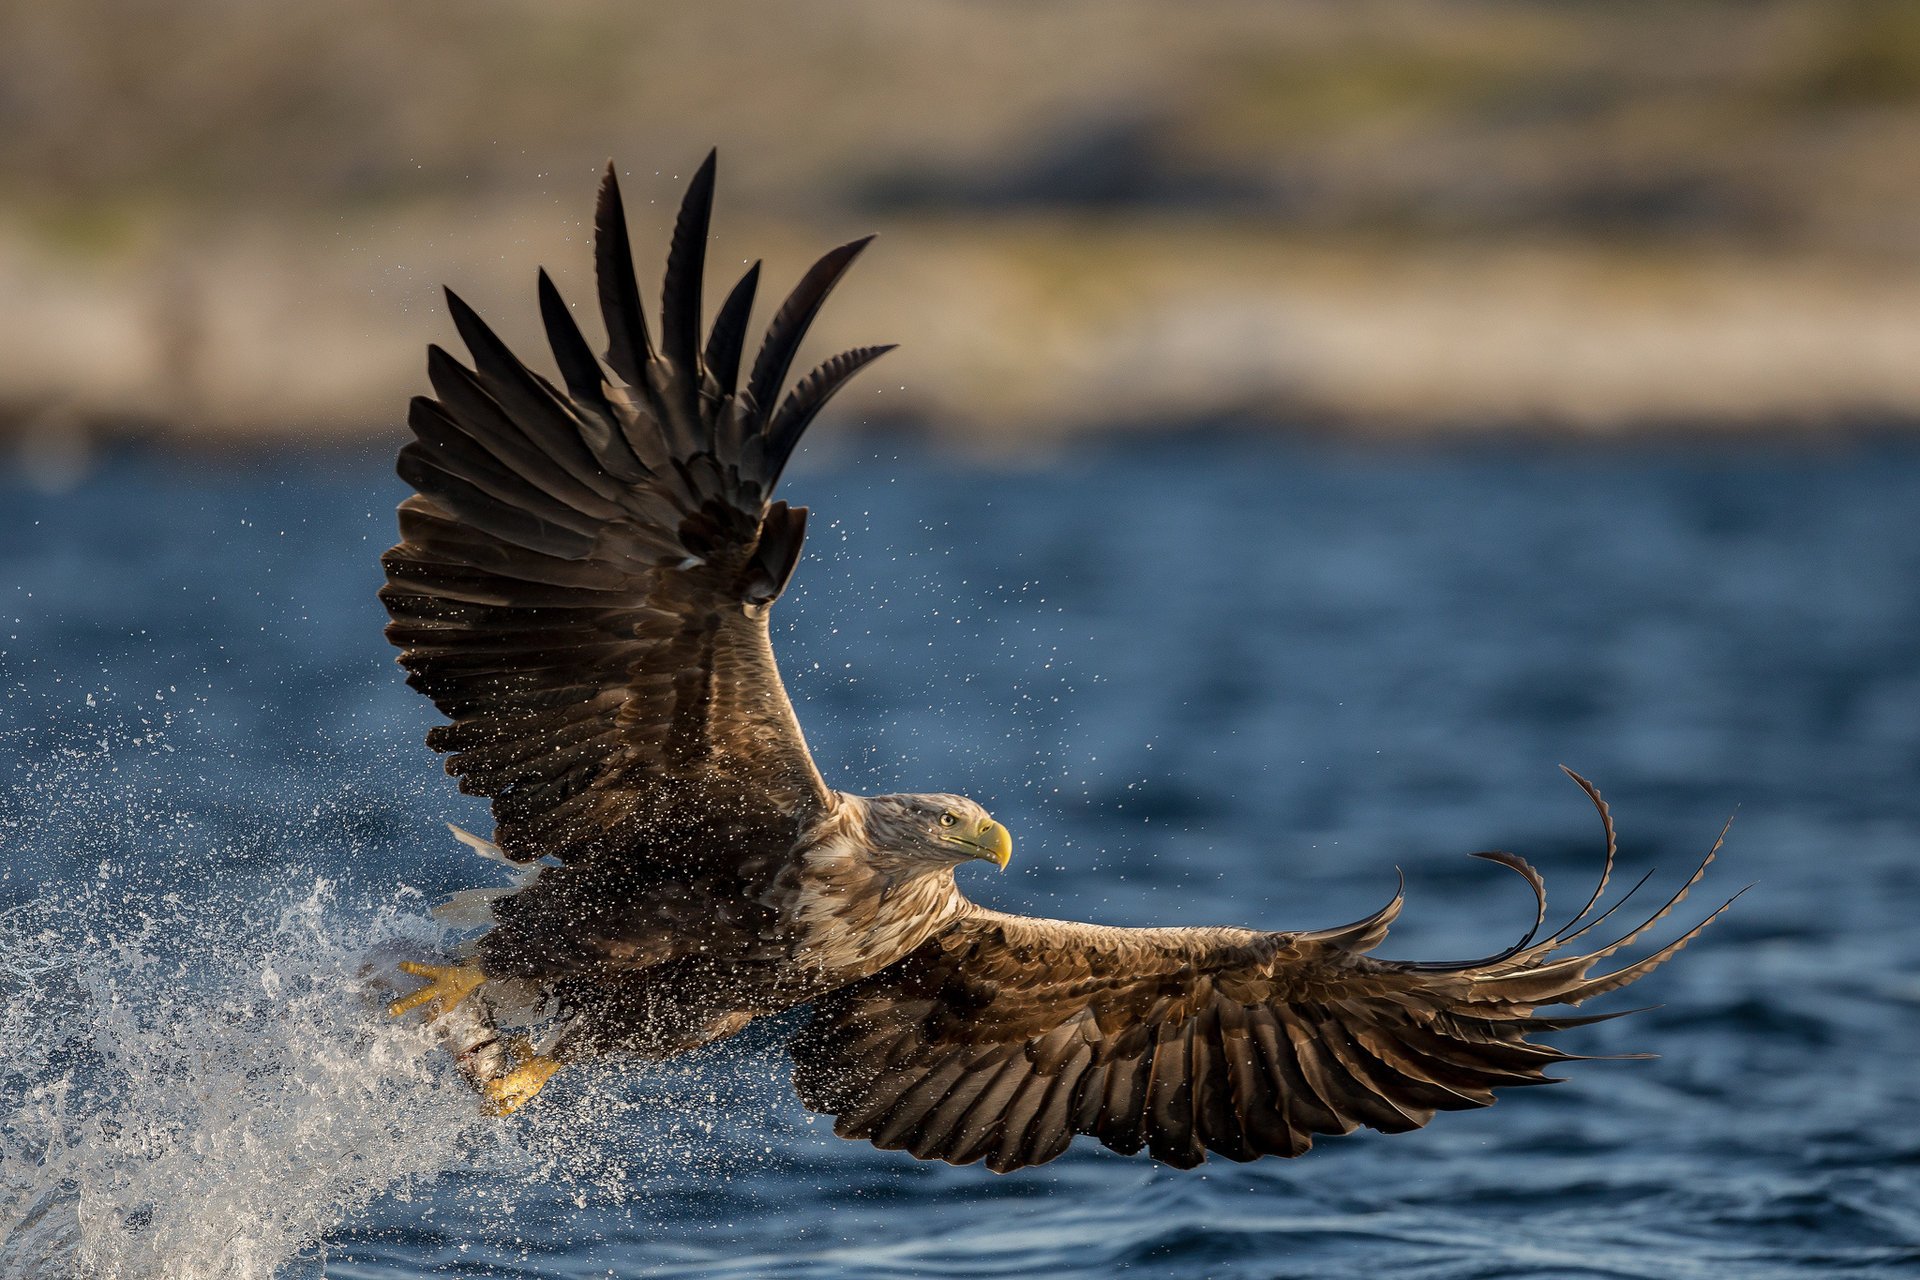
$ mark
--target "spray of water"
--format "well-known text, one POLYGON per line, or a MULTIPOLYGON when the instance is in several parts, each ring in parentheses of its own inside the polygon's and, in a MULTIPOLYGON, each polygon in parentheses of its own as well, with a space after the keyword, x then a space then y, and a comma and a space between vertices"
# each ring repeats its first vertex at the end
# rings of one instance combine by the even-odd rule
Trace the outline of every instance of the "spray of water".
POLYGON ((265 1280, 379 1195, 405 1194, 438 1172, 501 1144, 422 1029, 377 1016, 387 956, 430 952, 440 940, 417 900, 345 912, 328 882, 310 879, 249 903, 134 897, 101 885, 54 902, 35 899, 0 919, 0 1278, 265 1280))

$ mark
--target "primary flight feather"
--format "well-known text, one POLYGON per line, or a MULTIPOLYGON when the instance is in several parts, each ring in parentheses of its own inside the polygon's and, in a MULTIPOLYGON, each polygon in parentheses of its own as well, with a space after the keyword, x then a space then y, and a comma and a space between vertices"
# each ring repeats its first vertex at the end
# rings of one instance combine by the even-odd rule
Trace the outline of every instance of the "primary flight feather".
MULTIPOLYGON (((428 983, 393 1005, 395 1015, 426 1005, 495 1112, 522 1106, 562 1063, 613 1052, 663 1058, 736 1033, 753 1018, 810 1003, 811 1019, 790 1043, 801 1100, 837 1117, 836 1132, 927 1157, 1006 1170, 1054 1159, 1080 1134, 1184 1168, 1213 1152, 1236 1160, 1302 1154, 1318 1134, 1419 1128, 1437 1111, 1486 1106, 1501 1085, 1539 1083, 1566 1054, 1529 1038, 1593 1019, 1538 1014, 1628 985, 1673 954, 1707 922, 1622 969, 1591 972, 1679 902, 1707 862, 1653 918, 1609 945, 1579 952, 1614 861, 1613 826, 1598 792, 1575 776, 1600 813, 1608 844, 1600 883, 1574 922, 1479 961, 1439 964, 1373 959, 1401 901, 1346 927, 1296 933, 1223 928, 1124 929, 999 914, 968 901, 953 875, 966 862, 1008 863, 1009 832, 971 799, 944 794, 859 797, 831 788, 812 759, 775 665, 767 619, 801 557, 808 513, 771 497, 802 433, 840 387, 890 347, 860 347, 829 359, 782 394, 807 326, 867 240, 826 253, 778 307, 741 378, 760 267, 750 267, 701 335, 703 266, 715 176, 711 154, 690 181, 669 248, 656 347, 641 301, 618 183, 610 166, 595 213, 595 257, 606 348, 598 358, 545 273, 538 294, 559 383, 525 366, 456 295, 447 300, 472 366, 430 347, 432 396, 414 400, 398 473, 418 491, 398 508, 402 541, 385 555, 388 632, 409 678, 451 720, 428 736, 465 791, 492 799, 494 840, 463 839, 529 868, 515 888, 480 894, 485 934, 451 963, 403 965, 428 983), (536 1007, 548 1013, 537 1038, 508 1030, 536 1007)), ((1527 878, 1544 913, 1540 878, 1518 857, 1491 855, 1527 878)))

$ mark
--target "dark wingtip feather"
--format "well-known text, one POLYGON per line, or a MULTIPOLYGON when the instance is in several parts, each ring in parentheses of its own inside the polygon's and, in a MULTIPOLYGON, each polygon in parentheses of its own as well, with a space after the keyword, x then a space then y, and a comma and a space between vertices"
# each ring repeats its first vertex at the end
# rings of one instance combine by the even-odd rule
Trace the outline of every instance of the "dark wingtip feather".
POLYGON ((757 288, 762 263, 754 261, 731 291, 716 314, 706 349, 705 364, 721 398, 729 396, 736 390, 740 363, 749 319, 757 288))
POLYGON ((1397 918, 1405 903, 1405 879, 1403 869, 1396 867, 1397 883, 1395 893, 1383 907, 1371 914, 1346 924, 1325 929, 1303 932, 1295 935, 1298 939, 1341 947, 1363 955, 1384 940, 1390 927, 1397 918))
POLYGON ((689 397, 698 384, 699 329, 705 252, 710 229, 718 149, 711 150, 689 182, 680 207, 670 247, 662 295, 662 350, 689 397))
POLYGON ((830 358, 801 381, 782 404, 768 427, 765 453, 767 486, 777 484, 785 465, 803 433, 827 402, 862 369, 895 348, 895 343, 853 349, 830 358))
MULTIPOLYGON (((1592 954, 1592 958, 1601 958, 1612 954, 1636 941, 1680 904, 1700 881, 1723 847, 1732 821, 1730 817, 1706 854, 1691 875, 1660 909, 1621 938, 1592 954)), ((1709 922, 1747 890, 1743 889, 1708 918, 1709 922)), ((1696 930, 1706 926, 1704 921, 1696 930)))
POLYGON ((451 288, 446 287, 444 293, 450 315, 463 342, 467 347, 481 373, 497 377, 512 376, 523 368, 520 362, 472 307, 451 288))
MULTIPOLYGON (((1656 868, 1651 868, 1608 908, 1571 933, 1566 933, 1564 929, 1546 940, 1536 951, 1544 954, 1548 952, 1562 949, 1605 922, 1631 901, 1641 888, 1645 886, 1657 872, 1656 868)), ((1577 918, 1566 927, 1579 922, 1577 918)))
POLYGON ((480 321, 476 311, 450 286, 443 286, 443 295, 449 314, 462 338, 472 352, 475 345, 468 336, 475 326, 484 327, 484 322, 480 321))
POLYGON ((869 235, 832 249, 816 261, 784 301, 770 325, 749 377, 748 392, 763 422, 770 413, 806 331, 828 294, 858 255, 876 237, 869 235))
POLYGON ((1546 900, 1544 881, 1538 871, 1522 857, 1507 851, 1480 851, 1469 856, 1488 861, 1512 870, 1525 880, 1536 899, 1536 916, 1529 929, 1518 941, 1495 954, 1474 960, 1449 962, 1405 962, 1408 968, 1425 972, 1452 972, 1476 969, 1503 963, 1524 951, 1537 934, 1545 918, 1546 900))
MULTIPOLYGON (((1749 885, 1736 893, 1686 932, 1640 960, 1607 974, 1582 980, 1554 1002, 1578 1006, 1586 1000, 1618 990, 1637 981, 1676 955, 1728 910, 1753 885, 1749 885)), ((1610 953, 1611 949, 1594 954, 1596 959, 1610 953)))
POLYGON ((1524 879, 1536 898, 1536 916, 1531 926, 1522 938, 1499 955, 1498 960, 1507 959, 1524 949, 1536 936, 1545 919, 1547 904, 1544 880, 1538 871, 1523 856, 1503 851, 1484 851, 1470 855, 1478 859, 1490 861, 1514 871, 1524 879))
POLYGON ((1664 1007, 1658 1004, 1596 1014, 1555 1016, 1530 1016, 1518 1024, 1528 1034, 1536 1032, 1556 1032, 1600 1023, 1651 1011, 1664 1007))
POLYGON ((613 413, 603 391, 604 375, 570 310, 544 268, 538 272, 539 301, 543 322, 555 360, 570 396, 610 421, 613 413))
POLYGON ((615 164, 610 160, 599 190, 595 216, 595 258, 600 302, 608 335, 607 363, 631 386, 645 387, 644 370, 653 353, 640 298, 615 164))
POLYGON ((1566 940, 1568 933, 1584 920, 1601 898, 1610 881, 1617 855, 1617 834, 1609 806, 1596 786, 1562 762, 1558 767, 1582 789, 1596 809, 1602 823, 1606 847, 1606 852, 1598 882, 1581 910, 1563 926, 1548 937, 1547 942, 1554 943, 1566 940))

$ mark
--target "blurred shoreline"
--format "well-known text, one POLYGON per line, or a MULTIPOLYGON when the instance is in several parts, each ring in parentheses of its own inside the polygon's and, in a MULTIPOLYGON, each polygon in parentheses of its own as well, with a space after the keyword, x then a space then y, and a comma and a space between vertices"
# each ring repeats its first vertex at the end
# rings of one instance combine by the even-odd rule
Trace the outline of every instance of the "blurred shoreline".
MULTIPOLYGON (((742 226, 723 217, 712 257, 716 279, 751 246, 766 253, 773 288, 797 277, 813 250, 880 224, 883 235, 824 311, 811 357, 870 340, 902 344, 830 411, 840 421, 978 442, 990 448, 1176 423, 1226 423, 1391 438, 1517 434, 1732 436, 1920 427, 1920 265, 1864 263, 1825 255, 1692 254, 1551 241, 1449 247, 1293 235, 1235 223, 1030 217, 971 222, 840 217, 742 226)), ((536 369, 550 368, 530 283, 545 264, 595 333, 586 227, 548 207, 452 217, 437 209, 361 226, 244 227, 189 235, 179 253, 107 255, 79 270, 0 231, 0 289, 12 301, 0 319, 0 436, 15 442, 138 440, 206 449, 380 437, 399 429, 408 396, 423 392, 426 344, 457 345, 438 285, 456 286, 536 369)), ((649 248, 664 243, 665 229, 635 228, 649 248)), ((590 182, 580 181, 573 208, 590 208, 590 182)))
POLYGON ((686 173, 714 143, 722 156, 708 305, 750 256, 767 258, 761 318, 817 252, 856 235, 882 234, 824 311, 808 357, 871 341, 901 344, 830 410, 835 422, 1007 450, 1106 432, 1206 423, 1379 438, 1827 435, 1920 428, 1920 12, 1910 0, 1673 0, 1573 6, 1554 0, 1210 0, 1176 8, 1148 0, 851 0, 828 11, 720 0, 705 5, 344 0, 322 13, 193 0, 128 15, 111 0, 0 8, 0 442, 53 457, 124 439, 200 450, 393 437, 424 380, 425 345, 454 343, 439 286, 453 285, 537 368, 546 367, 532 285, 539 265, 589 314, 590 215, 601 158, 618 156, 648 297, 686 173))

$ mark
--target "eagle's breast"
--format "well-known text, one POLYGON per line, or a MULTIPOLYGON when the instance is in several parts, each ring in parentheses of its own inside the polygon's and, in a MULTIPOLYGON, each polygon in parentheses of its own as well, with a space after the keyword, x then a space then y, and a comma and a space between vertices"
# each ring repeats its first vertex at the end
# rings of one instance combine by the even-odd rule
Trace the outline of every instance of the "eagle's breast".
POLYGON ((909 954, 958 915, 966 903, 954 883, 950 868, 926 869, 872 848, 857 831, 840 830, 808 845, 783 873, 775 892, 795 961, 836 986, 868 976, 909 954))

